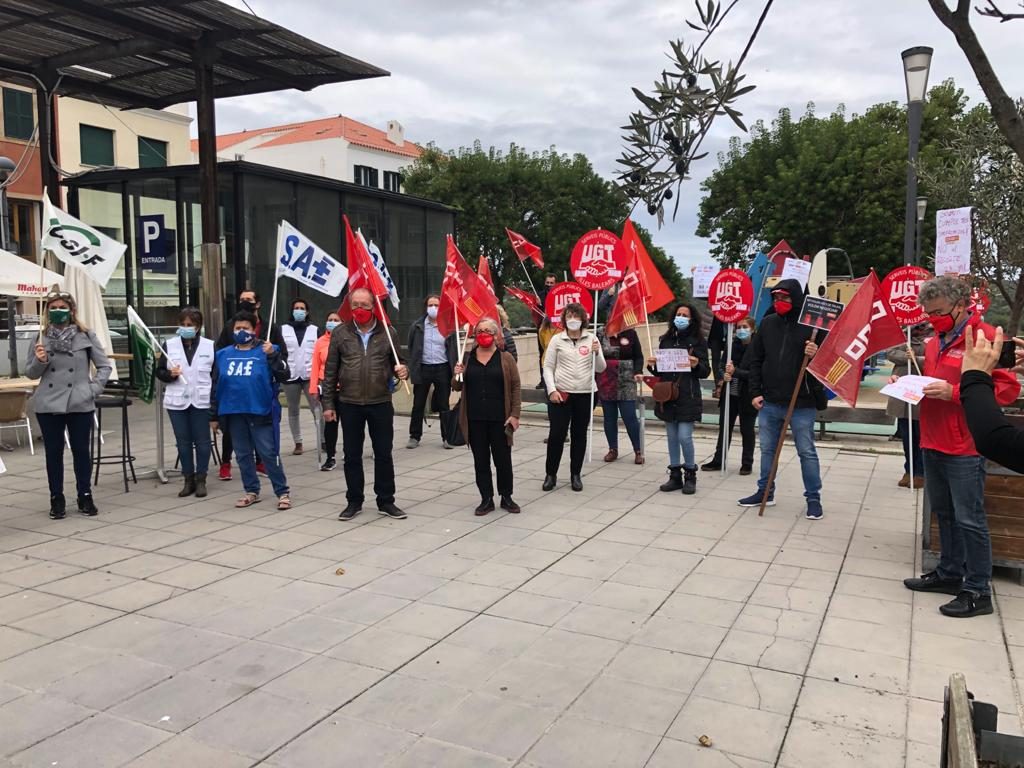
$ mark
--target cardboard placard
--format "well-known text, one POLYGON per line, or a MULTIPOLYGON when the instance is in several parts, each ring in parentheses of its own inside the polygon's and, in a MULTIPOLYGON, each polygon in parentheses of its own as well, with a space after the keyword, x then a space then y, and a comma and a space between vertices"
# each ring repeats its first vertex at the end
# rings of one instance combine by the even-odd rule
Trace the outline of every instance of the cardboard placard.
POLYGON ((971 206, 937 211, 936 226, 935 274, 940 276, 949 274, 954 275, 969 274, 972 233, 971 206))
POLYGON ((708 298, 712 281, 721 269, 720 265, 714 264, 703 264, 693 267, 693 298, 708 298))
POLYGON ((812 266, 811 262, 786 257, 780 280, 791 279, 797 280, 800 284, 802 288, 806 289, 812 266))
POLYGON ((688 350, 684 349, 660 349, 655 351, 655 355, 657 360, 657 369, 659 373, 679 373, 691 371, 691 364, 688 350))

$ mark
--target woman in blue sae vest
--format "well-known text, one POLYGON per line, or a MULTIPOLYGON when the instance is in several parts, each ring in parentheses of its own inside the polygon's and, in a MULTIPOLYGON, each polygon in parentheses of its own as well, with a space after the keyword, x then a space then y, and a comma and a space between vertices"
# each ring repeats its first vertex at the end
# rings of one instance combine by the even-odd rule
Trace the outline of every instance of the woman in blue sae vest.
POLYGON ((279 425, 280 407, 278 396, 280 384, 287 381, 290 375, 288 364, 282 359, 279 347, 267 341, 261 343, 255 332, 257 320, 253 313, 242 311, 232 319, 233 345, 217 350, 213 376, 213 396, 210 408, 212 428, 216 431, 222 421, 232 438, 246 494, 236 501, 235 507, 248 507, 260 501, 260 483, 253 455, 255 451, 263 461, 278 501, 277 510, 291 509, 290 493, 280 455, 279 425))

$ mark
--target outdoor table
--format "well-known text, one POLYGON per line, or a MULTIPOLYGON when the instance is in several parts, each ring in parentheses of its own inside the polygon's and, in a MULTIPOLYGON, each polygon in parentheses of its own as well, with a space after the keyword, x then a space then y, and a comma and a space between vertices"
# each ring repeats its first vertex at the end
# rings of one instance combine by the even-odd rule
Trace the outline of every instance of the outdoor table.
POLYGON ((0 379, 0 392, 4 392, 24 390, 34 390, 39 384, 39 379, 30 379, 26 377, 12 378, 0 379))

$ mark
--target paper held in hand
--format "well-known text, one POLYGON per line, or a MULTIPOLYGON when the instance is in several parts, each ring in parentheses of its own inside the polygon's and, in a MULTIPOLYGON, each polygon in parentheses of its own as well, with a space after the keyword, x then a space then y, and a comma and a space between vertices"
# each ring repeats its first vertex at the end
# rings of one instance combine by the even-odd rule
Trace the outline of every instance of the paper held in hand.
POLYGON ((881 388, 880 393, 910 404, 917 405, 925 396, 923 391, 926 386, 933 383, 942 383, 942 379, 932 377, 915 375, 907 375, 899 378, 897 382, 881 388))
POLYGON ((691 371, 691 365, 688 350, 684 349, 660 349, 655 352, 657 363, 657 369, 659 373, 678 373, 691 371))

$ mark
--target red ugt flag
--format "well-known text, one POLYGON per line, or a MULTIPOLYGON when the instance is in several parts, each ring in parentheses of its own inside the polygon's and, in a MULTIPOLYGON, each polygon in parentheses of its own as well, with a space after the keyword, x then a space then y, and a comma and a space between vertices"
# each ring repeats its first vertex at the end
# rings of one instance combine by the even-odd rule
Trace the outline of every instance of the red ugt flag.
MULTIPOLYGON (((374 265, 363 240, 354 234, 347 216, 343 214, 345 228, 349 275, 348 292, 345 296, 350 296, 354 290, 362 288, 368 289, 377 298, 386 298, 389 294, 380 274, 374 265)), ((338 310, 343 321, 349 322, 352 318, 350 302, 346 299, 338 310)), ((387 316, 381 312, 379 301, 374 304, 374 314, 385 323, 389 323, 387 316)))
POLYGON ((481 318, 488 316, 497 319, 496 298, 488 289, 486 285, 466 262, 449 234, 447 246, 447 259, 444 279, 442 284, 438 320, 439 331, 446 336, 465 323, 475 325, 481 318))
POLYGON ((852 407, 856 405, 864 362, 871 354, 905 343, 906 338, 882 293, 879 280, 873 269, 852 298, 807 368, 811 373, 852 407))
POLYGON ((606 323, 606 333, 610 336, 620 334, 624 329, 632 328, 647 322, 646 299, 636 252, 630 249, 625 273, 610 316, 606 323))
POLYGON ((674 295, 671 289, 659 273, 630 219, 626 218, 623 231, 622 240, 628 252, 636 256, 636 263, 642 283, 642 289, 645 301, 645 312, 654 312, 673 301, 674 295))
POLYGON ((486 285, 492 294, 496 295, 495 293, 494 282, 487 257, 481 252, 479 259, 477 273, 479 277, 486 285))
POLYGON ((539 306, 536 297, 520 289, 513 286, 505 286, 506 292, 516 298, 529 308, 531 312, 536 313, 539 317, 544 317, 544 311, 539 306))
POLYGON ((532 260, 537 267, 543 269, 544 264, 540 248, 526 240, 524 236, 512 231, 506 227, 506 232, 514 251, 521 262, 528 258, 532 260))

